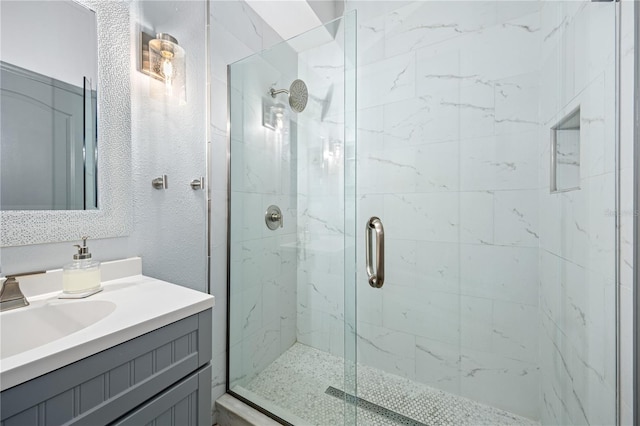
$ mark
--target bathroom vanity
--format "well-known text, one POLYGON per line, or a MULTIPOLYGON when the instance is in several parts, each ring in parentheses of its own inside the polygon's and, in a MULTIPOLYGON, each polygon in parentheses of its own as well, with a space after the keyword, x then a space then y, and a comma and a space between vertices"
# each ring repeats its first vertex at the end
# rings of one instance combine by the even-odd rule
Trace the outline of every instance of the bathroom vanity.
MULTIPOLYGON (((83 300, 57 300, 58 292, 27 297, 32 305, 0 314, 1 339, 0 360, 0 414, 1 426, 74 424, 93 425, 140 425, 158 422, 177 425, 211 425, 211 337, 213 296, 140 275, 139 259, 130 259, 123 269, 139 273, 104 282, 102 292, 83 300), (62 331, 62 335, 47 339, 48 327, 62 331), (64 330, 72 323, 81 323, 80 329, 70 328, 68 335, 64 330), (43 330, 33 329, 41 316, 43 330), (20 330, 20 324, 27 322, 32 330, 20 330)), ((106 275, 111 278, 118 275, 105 269, 106 275)), ((21 287, 27 292, 28 281, 21 287)))

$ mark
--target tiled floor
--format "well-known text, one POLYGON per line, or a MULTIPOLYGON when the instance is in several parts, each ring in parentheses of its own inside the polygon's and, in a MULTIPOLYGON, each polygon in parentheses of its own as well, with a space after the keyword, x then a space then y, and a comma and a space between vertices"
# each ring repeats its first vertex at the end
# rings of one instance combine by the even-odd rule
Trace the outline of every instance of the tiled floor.
MULTIPOLYGON (((534 425, 539 424, 531 420, 396 376, 366 366, 358 366, 358 397, 384 408, 376 411, 392 411, 415 421, 411 422, 398 416, 394 419, 387 414, 380 414, 360 407, 357 412, 358 425, 398 425, 402 424, 423 425, 534 425)), ((345 404, 343 400, 324 392, 331 386, 344 391, 344 363, 342 359, 304 345, 296 343, 246 386, 247 390, 280 408, 280 413, 287 412, 308 424, 326 426, 345 424, 344 416, 345 404)), ((354 408, 350 405, 347 413, 352 413, 354 408)), ((242 389, 235 390, 242 395, 242 389)))

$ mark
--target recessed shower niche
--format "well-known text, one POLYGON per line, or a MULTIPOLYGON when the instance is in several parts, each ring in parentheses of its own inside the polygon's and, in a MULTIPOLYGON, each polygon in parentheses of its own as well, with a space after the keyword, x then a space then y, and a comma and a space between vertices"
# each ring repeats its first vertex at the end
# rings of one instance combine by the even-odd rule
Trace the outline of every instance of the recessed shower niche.
POLYGON ((551 181, 550 186, 551 192, 562 192, 580 189, 580 107, 578 107, 560 120, 556 125, 551 128, 551 181))

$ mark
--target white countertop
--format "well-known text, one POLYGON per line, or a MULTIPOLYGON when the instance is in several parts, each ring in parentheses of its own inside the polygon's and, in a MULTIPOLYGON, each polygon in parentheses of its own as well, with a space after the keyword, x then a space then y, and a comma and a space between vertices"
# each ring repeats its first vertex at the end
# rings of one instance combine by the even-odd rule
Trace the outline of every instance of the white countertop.
MULTIPOLYGON (((103 319, 81 330, 46 344, 0 360, 0 390, 4 390, 149 332, 212 307, 214 303, 214 296, 138 274, 103 282, 103 291, 84 300, 99 300, 113 302, 116 306, 115 310, 103 319)), ((57 291, 31 297, 27 296, 31 306, 18 309, 27 309, 44 305, 48 303, 78 302, 74 300, 63 301, 57 298, 61 291, 57 291)), ((0 322, 3 316, 8 312, 0 314, 0 322)), ((104 274, 110 277, 114 275, 104 274)))

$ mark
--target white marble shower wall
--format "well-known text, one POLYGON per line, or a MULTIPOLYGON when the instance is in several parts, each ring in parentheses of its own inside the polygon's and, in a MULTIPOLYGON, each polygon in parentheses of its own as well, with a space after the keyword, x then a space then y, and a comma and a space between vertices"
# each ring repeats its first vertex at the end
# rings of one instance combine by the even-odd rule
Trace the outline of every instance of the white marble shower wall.
POLYGON ((296 133, 294 124, 281 131, 274 131, 262 125, 263 99, 272 100, 268 93, 270 88, 287 88, 296 75, 297 54, 285 44, 280 45, 233 65, 231 76, 231 113, 234 120, 231 124, 231 299, 230 346, 231 356, 230 387, 246 384, 292 345, 296 339, 296 241, 297 219, 296 191, 297 183, 296 168, 296 133), (271 231, 265 224, 265 211, 269 205, 279 205, 283 216, 283 227, 271 231))
POLYGON ((548 1, 541 5, 542 27, 542 66, 539 78, 540 100, 540 136, 539 140, 540 178, 538 201, 540 214, 539 278, 540 282, 540 379, 541 423, 546 424, 613 424, 615 420, 616 359, 615 340, 615 131, 615 7, 614 3, 568 2, 548 1), (578 106, 581 112, 580 129, 580 190, 551 194, 549 190, 549 129, 578 106))
MULTIPOLYGON (((538 419, 538 142, 538 81, 540 41, 540 7, 538 2, 347 2, 348 9, 358 9, 358 222, 358 362, 533 418, 538 419), (382 218, 386 234, 386 286, 380 290, 368 287, 364 272, 364 225, 370 215, 382 218)), ((318 314, 307 319, 308 327, 332 335, 330 320, 318 314)), ((325 203, 316 214, 323 218, 333 206, 325 203)), ((336 320, 335 333, 344 325, 336 320)))
MULTIPOLYGON (((210 1, 209 3, 210 70, 208 82, 211 97, 210 122, 210 148, 211 172, 209 179, 211 195, 211 282, 212 292, 216 297, 216 308, 213 313, 212 397, 214 401, 226 392, 227 380, 226 372, 227 304, 227 211, 228 204, 227 189, 228 180, 227 167, 228 112, 227 107, 227 65, 269 48, 283 39, 242 0, 225 1, 210 1)), ((216 412, 214 412, 214 423, 216 423, 216 412)))
POLYGON ((622 425, 633 425, 633 417, 633 344, 633 249, 634 244, 633 229, 634 216, 639 213, 634 212, 633 201, 634 188, 633 175, 634 137, 633 133, 634 123, 634 109, 633 105, 634 97, 634 14, 635 2, 631 0, 625 0, 620 3, 621 17, 620 23, 621 29, 621 39, 620 48, 621 56, 620 79, 620 142, 621 155, 620 168, 620 189, 621 195, 620 216, 620 255, 619 259, 620 271, 619 277, 620 293, 620 365, 621 373, 620 388, 621 410, 620 417, 622 425))
MULTIPOLYGON (((610 423, 614 417, 615 330, 614 277, 614 9, 612 3, 568 2, 347 2, 347 8, 358 10, 358 266, 358 362, 551 424, 610 423), (579 105, 581 109, 580 191, 549 194, 549 129, 579 105), (363 227, 368 217, 381 216, 386 230, 387 279, 384 289, 370 289, 364 275, 363 227)), ((302 258, 298 276, 298 341, 339 355, 343 347, 341 251, 302 258)), ((341 188, 323 169, 322 155, 300 150, 306 157, 300 179, 312 179, 298 188, 300 241, 342 238, 332 199, 341 188)), ((318 65, 330 57, 314 51, 318 65)))
MULTIPOLYGON (((323 29, 316 29, 298 41, 299 45, 310 45, 298 54, 298 77, 307 83, 309 90, 309 102, 304 112, 297 114, 298 126, 298 195, 298 263, 297 338, 299 342, 344 358, 345 260, 345 157, 352 153, 345 153, 344 106, 345 54, 342 45, 344 38, 344 23, 337 27, 335 40, 313 43, 317 40, 328 39, 329 33, 323 29), (320 33, 323 38, 316 38, 320 33)), ((328 26, 330 32, 335 27, 328 26)))

